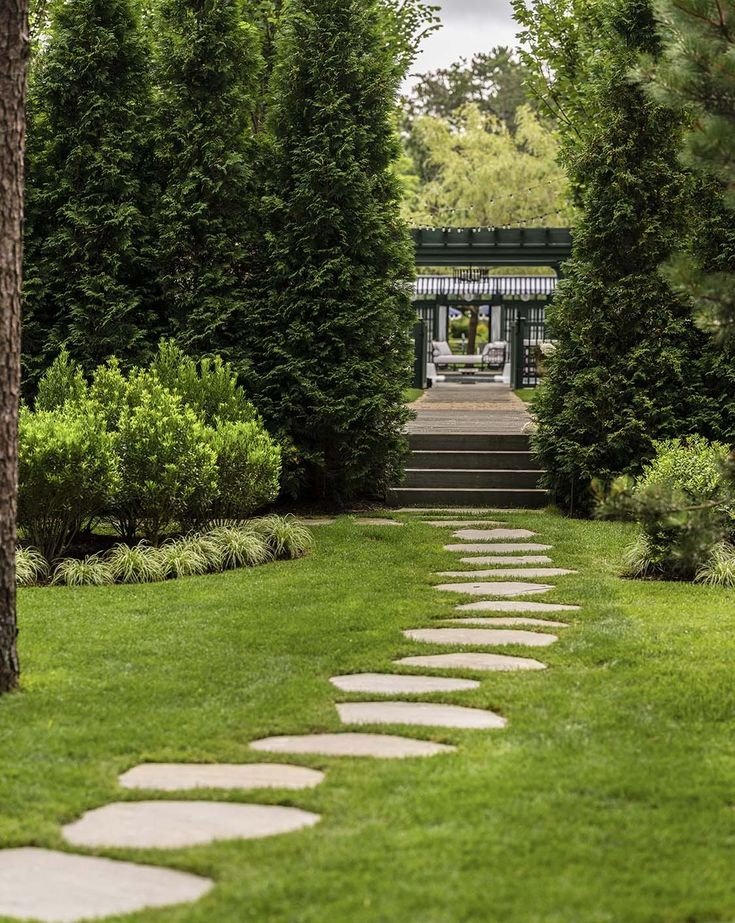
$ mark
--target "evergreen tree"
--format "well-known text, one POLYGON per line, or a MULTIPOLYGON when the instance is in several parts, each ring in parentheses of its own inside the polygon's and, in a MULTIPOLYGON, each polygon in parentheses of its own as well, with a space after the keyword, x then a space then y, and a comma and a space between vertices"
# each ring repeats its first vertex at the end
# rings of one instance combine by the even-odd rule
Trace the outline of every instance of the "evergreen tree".
POLYGON ((642 52, 658 55, 658 38, 648 0, 614 0, 608 3, 607 42, 595 66, 600 74, 583 104, 596 115, 579 134, 571 165, 583 213, 575 233, 573 258, 565 266, 565 276, 551 313, 552 331, 559 344, 547 380, 535 403, 539 425, 534 445, 547 470, 546 481, 557 501, 566 508, 585 512, 592 503, 587 488, 594 477, 607 481, 618 473, 635 472, 652 453, 653 440, 694 432, 714 436, 706 387, 712 364, 705 357, 707 342, 694 325, 688 300, 675 294, 660 272, 682 233, 690 182, 677 161, 682 126, 671 110, 652 102, 629 72, 642 52))
POLYGON ((168 316, 171 332, 185 350, 193 354, 230 353, 243 319, 250 264, 252 221, 252 116, 260 63, 257 31, 245 22, 242 0, 162 0, 158 77, 159 86, 156 155, 162 191, 157 216, 157 264, 163 307, 168 316))
POLYGON ((295 444, 299 465, 292 486, 302 494, 344 503, 357 496, 382 495, 398 473, 405 444, 400 433, 407 416, 402 397, 410 369, 409 330, 414 321, 408 286, 414 268, 411 242, 399 214, 400 190, 392 168, 400 150, 393 125, 398 82, 395 62, 381 35, 378 4, 364 0, 290 0, 279 36, 269 115, 273 169, 264 211, 268 218, 267 245, 262 268, 262 297, 253 305, 250 326, 251 392, 267 422, 295 444))
POLYGON ((144 217, 150 206, 146 112, 150 105, 148 50, 140 32, 134 0, 76 0, 54 6, 47 45, 37 59, 31 87, 28 165, 25 352, 26 374, 33 378, 63 346, 89 369, 113 354, 125 361, 136 359, 146 347, 154 320, 145 310, 147 224, 144 217))

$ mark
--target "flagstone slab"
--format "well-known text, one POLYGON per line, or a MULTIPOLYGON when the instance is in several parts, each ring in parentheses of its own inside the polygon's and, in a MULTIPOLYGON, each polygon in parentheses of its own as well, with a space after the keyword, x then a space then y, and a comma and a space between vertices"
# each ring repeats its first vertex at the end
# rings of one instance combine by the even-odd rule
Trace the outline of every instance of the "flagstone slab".
POLYGON ((467 629, 451 629, 439 628, 437 629, 421 629, 405 630, 403 634, 412 640, 435 644, 454 645, 474 645, 483 646, 516 645, 532 647, 546 647, 558 641, 557 635, 517 630, 467 629))
POLYGON ((460 619, 451 619, 445 620, 455 624, 486 626, 491 627, 514 626, 536 626, 546 628, 561 628, 568 627, 568 623, 564 622, 524 617, 491 617, 487 618, 479 617, 465 617, 460 619))
POLYGON ((419 726, 442 727, 464 729, 479 729, 502 728, 506 726, 507 720, 501 716, 486 710, 461 706, 429 703, 397 702, 373 702, 341 703, 336 706, 341 719, 346 724, 407 724, 419 726))
POLYGON ((510 541, 531 538, 539 534, 529 530, 521 529, 495 528, 490 530, 476 529, 461 529, 455 532, 454 536, 461 539, 469 541, 510 541))
POLYGON ((535 659, 490 653, 482 653, 468 652, 415 656, 411 656, 395 661, 396 664, 431 669, 464 669, 486 672, 507 672, 519 670, 545 670, 547 665, 535 659))
POLYGON ((497 569, 439 572, 437 576, 455 578, 478 577, 517 577, 532 578, 563 576, 576 573, 576 571, 560 568, 504 568, 497 569))
POLYGON ((301 518, 299 521, 304 525, 309 527, 316 526, 324 526, 336 524, 336 518, 319 517, 317 518, 301 518))
POLYGON ((581 607, 574 605, 511 600, 483 600, 478 602, 468 603, 455 607, 456 611, 473 611, 516 612, 536 612, 555 613, 569 611, 579 611, 581 607))
POLYGON ((549 556, 543 555, 501 555, 499 556, 488 556, 470 557, 460 558, 461 563, 479 566, 484 565, 496 565, 500 566, 515 565, 536 565, 551 564, 552 560, 549 556))
POLYGON ((271 737, 253 741, 250 746, 255 750, 278 753, 291 753, 346 757, 367 757, 389 759, 395 759, 417 757, 427 757, 457 750, 453 746, 391 735, 359 733, 330 733, 271 737))
POLYGON ((460 583, 440 584, 433 587, 437 590, 445 592, 452 592, 470 595, 497 596, 514 596, 542 594, 554 589, 554 585, 517 582, 475 582, 471 583, 460 583))
POLYGON ((332 677, 330 682, 341 691, 374 694, 403 695, 463 691, 478 688, 480 684, 475 681, 403 674, 365 673, 332 677))
POLYGON ((402 526, 405 525, 401 522, 394 520, 382 518, 359 518, 355 520, 356 524, 364 526, 402 526))
POLYGON ((89 847, 171 849, 200 845, 222 840, 263 838, 292 832, 315 825, 320 819, 319 815, 295 808, 272 805, 225 803, 202 801, 141 801, 112 803, 85 813, 81 818, 63 828, 64 838, 73 845, 89 847))
POLYGON ((465 543, 461 544, 452 544, 444 545, 444 550, 457 553, 472 554, 472 553, 481 554, 490 552, 497 554, 532 552, 530 553, 549 551, 553 546, 547 544, 533 543, 499 543, 495 544, 487 543, 465 543))
POLYGON ((197 901, 210 891, 214 884, 211 880, 184 872, 108 859, 75 855, 43 849, 27 847, 0 851, 0 916, 54 923, 75 923, 103 917, 124 915, 147 909, 197 901))
POLYGON ((479 520, 475 521, 469 520, 452 520, 448 519, 444 520, 423 520, 423 524, 438 528, 460 528, 464 526, 469 527, 501 527, 505 524, 499 521, 485 520, 479 520))
POLYGON ((304 767, 273 763, 249 764, 160 764, 142 764, 131 769, 119 777, 120 784, 126 789, 152 789, 164 791, 180 791, 200 788, 219 789, 252 789, 273 788, 295 790, 313 788, 323 781, 324 773, 304 767))

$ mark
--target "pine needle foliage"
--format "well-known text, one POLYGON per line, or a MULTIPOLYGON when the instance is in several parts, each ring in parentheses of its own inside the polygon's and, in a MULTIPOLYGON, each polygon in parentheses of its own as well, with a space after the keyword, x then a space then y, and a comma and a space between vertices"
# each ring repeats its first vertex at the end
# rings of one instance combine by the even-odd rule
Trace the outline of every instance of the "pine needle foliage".
POLYGON ((172 334, 187 351, 196 355, 232 352, 234 332, 244 324, 252 215, 251 163, 253 156, 252 123, 258 77, 261 66, 257 29, 246 22, 242 0, 161 0, 159 11, 159 43, 157 59, 158 109, 156 140, 157 169, 162 192, 157 213, 157 262, 161 294, 172 334))
POLYGON ((135 0, 78 0, 54 4, 50 33, 34 67, 29 104, 28 177, 24 351, 27 376, 34 380, 62 346, 88 370, 113 354, 125 363, 144 354, 156 319, 143 307, 147 279, 147 213, 150 209, 148 158, 148 114, 150 107, 149 50, 140 30, 135 0))
POLYGON ((404 450, 402 428, 408 414, 401 399, 410 371, 409 331, 415 320, 407 287, 414 273, 411 242, 399 214, 401 191, 391 168, 400 153, 393 122, 397 89, 395 63, 379 29, 381 18, 373 0, 291 0, 283 12, 271 87, 268 142, 271 173, 263 207, 267 243, 260 264, 260 294, 253 304, 247 330, 251 368, 248 390, 269 425, 295 446, 297 463, 289 466, 292 493, 342 503, 358 496, 381 496, 398 475, 404 450))

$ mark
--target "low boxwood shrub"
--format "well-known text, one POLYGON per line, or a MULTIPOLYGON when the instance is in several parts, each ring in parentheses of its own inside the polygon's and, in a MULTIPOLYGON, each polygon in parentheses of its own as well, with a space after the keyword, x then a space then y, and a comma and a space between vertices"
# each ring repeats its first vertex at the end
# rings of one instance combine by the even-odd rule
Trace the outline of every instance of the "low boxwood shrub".
POLYGON ((101 514, 107 509, 120 487, 120 467, 113 437, 106 428, 104 419, 94 404, 86 399, 75 404, 66 404, 59 409, 32 412, 26 408, 21 409, 19 425, 19 467, 18 524, 26 539, 49 560, 54 560, 69 546, 85 522, 101 514))
POLYGON ((245 519, 272 502, 278 497, 281 471, 281 451, 259 422, 254 421, 232 422, 218 421, 216 428, 211 432, 211 444, 216 457, 217 473, 217 489, 211 512, 213 519, 245 519))

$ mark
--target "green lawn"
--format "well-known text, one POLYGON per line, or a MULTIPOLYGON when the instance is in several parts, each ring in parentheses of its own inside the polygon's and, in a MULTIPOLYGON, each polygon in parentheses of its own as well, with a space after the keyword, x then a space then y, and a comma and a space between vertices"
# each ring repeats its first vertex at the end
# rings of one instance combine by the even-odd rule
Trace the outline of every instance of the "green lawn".
MULTIPOLYGON (((580 524, 543 513, 506 516, 516 525, 534 527, 555 546, 555 563, 580 569, 542 599, 584 604, 556 646, 535 652, 551 669, 535 673, 483 675, 479 690, 435 699, 496 709, 510 719, 506 731, 413 731, 413 736, 459 744, 458 752, 424 760, 380 761, 296 757, 291 761, 328 770, 327 780, 314 791, 183 795, 292 804, 324 815, 313 830, 263 840, 168 852, 108 851, 100 854, 143 860, 212 876, 218 885, 201 903, 125 918, 159 923, 691 923, 731 923, 735 918, 735 681, 735 594, 705 587, 623 581, 614 576, 629 527, 611 523, 580 524)), ((64 848, 59 827, 89 809, 114 800, 162 796, 121 791, 115 776, 140 761, 261 761, 270 757, 247 749, 255 736, 339 729, 334 699, 350 699, 327 683, 331 673, 389 670, 395 657, 437 650, 404 640, 400 629, 429 625, 459 601, 431 589, 433 571, 452 569, 459 557, 441 550, 447 533, 416 523, 398 528, 359 527, 346 518, 317 530, 317 551, 306 560, 147 587, 26 590, 20 596, 24 692, 0 701, 0 844, 64 848)))
POLYGON ((408 388, 404 390, 404 399, 406 403, 412 403, 419 399, 423 395, 424 391, 419 388, 408 388))
POLYGON ((519 398, 525 402, 531 402, 536 392, 536 388, 525 388, 521 389, 516 389, 515 393, 519 398))

